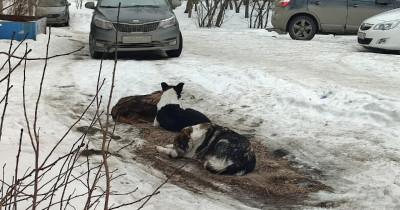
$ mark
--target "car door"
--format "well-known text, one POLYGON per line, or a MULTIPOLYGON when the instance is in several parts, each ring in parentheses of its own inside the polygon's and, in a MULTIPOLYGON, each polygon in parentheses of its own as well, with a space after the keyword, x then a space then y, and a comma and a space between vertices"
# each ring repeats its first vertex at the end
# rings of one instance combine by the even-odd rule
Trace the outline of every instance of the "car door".
POLYGON ((376 14, 395 8, 395 6, 392 0, 349 0, 348 10, 348 14, 346 26, 346 32, 349 33, 355 33, 357 32, 360 25, 364 20, 376 14))
POLYGON ((345 29, 347 13, 347 0, 309 0, 308 5, 308 11, 312 14, 319 20, 320 24, 320 32, 324 32, 343 33, 345 29))

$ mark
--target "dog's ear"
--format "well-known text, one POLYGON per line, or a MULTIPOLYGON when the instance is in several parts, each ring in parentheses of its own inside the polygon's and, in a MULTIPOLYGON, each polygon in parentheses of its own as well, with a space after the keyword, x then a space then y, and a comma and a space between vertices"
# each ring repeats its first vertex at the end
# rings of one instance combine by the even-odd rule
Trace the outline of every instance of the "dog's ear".
POLYGON ((188 147, 192 132, 193 132, 193 128, 191 126, 189 127, 183 128, 180 132, 176 137, 174 141, 177 145, 178 147, 184 150, 188 149, 188 147))
POLYGON ((163 82, 162 81, 161 86, 163 91, 165 91, 169 89, 170 87, 167 83, 163 82))
POLYGON ((181 96, 181 93, 183 89, 184 83, 180 83, 174 87, 174 89, 176 92, 178 96, 178 100, 181 96))

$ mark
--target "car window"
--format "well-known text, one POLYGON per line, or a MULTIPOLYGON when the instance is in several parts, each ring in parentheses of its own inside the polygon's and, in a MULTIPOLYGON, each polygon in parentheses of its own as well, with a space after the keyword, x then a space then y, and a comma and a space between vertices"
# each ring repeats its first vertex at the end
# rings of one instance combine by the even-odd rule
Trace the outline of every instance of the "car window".
POLYGON ((55 7, 66 6, 66 1, 64 0, 39 0, 38 2, 38 6, 41 7, 55 7))
MULTIPOLYGON (((376 2, 376 0, 352 0, 355 1, 367 3, 371 3, 375 4, 376 2)), ((388 4, 392 4, 392 1, 389 0, 388 3, 388 4)), ((400 0, 396 0, 399 1, 400 1, 400 0)))
POLYGON ((356 0, 354 1, 367 2, 374 3, 377 1, 375 0, 356 0))
POLYGON ((167 0, 121 0, 117 1, 113 0, 102 0, 100 4, 101 7, 118 7, 120 1, 121 5, 121 7, 126 7, 145 6, 164 6, 168 5, 166 1, 167 0))

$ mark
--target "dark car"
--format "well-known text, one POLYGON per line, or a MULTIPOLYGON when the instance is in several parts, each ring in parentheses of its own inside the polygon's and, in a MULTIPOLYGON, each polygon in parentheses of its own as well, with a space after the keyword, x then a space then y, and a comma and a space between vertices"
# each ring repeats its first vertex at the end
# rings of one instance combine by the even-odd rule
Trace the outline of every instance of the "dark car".
POLYGON ((90 53, 93 58, 100 58, 103 53, 115 52, 116 48, 119 51, 141 51, 164 50, 169 57, 179 57, 182 50, 183 41, 178 22, 172 9, 180 5, 180 1, 173 0, 171 6, 167 0, 98 0, 96 6, 94 2, 87 2, 85 5, 86 8, 94 9, 89 38, 89 43, 90 53), (120 8, 118 17, 119 3, 121 3, 120 8))
POLYGON ((400 0, 275 0, 274 10, 271 21, 273 28, 269 28, 268 31, 275 31, 281 34, 289 33, 292 39, 301 40, 311 40, 316 33, 325 34, 356 34, 361 23, 366 19, 376 14, 389 10, 400 7, 400 0))

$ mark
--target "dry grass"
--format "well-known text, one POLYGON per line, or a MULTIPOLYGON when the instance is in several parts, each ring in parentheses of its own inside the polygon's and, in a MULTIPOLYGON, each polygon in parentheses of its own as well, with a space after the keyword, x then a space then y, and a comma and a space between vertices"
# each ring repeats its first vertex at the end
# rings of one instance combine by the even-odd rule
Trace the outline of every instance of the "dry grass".
MULTIPOLYGON (((280 157, 269 154, 266 147, 260 143, 258 139, 251 139, 252 145, 256 153, 257 163, 254 171, 243 176, 233 176, 212 174, 203 168, 203 160, 173 159, 164 154, 158 153, 154 147, 158 145, 163 146, 173 143, 176 133, 152 126, 152 121, 155 117, 154 108, 158 102, 161 92, 155 92, 149 95, 133 96, 121 99, 113 109, 112 117, 119 122, 127 123, 139 128, 141 137, 146 140, 145 146, 136 152, 136 160, 144 164, 152 166, 168 176, 177 169, 185 165, 182 169, 171 178, 170 182, 188 190, 199 193, 203 193, 211 190, 223 193, 250 206, 261 208, 265 205, 269 207, 288 208, 298 205, 310 205, 310 202, 305 202, 309 193, 316 192, 321 190, 332 191, 332 188, 321 183, 312 178, 310 172, 294 167, 286 160, 280 157)), ((313 204, 319 206, 324 204, 313 204)))
POLYGON ((203 167, 203 160, 173 159, 168 157, 167 155, 158 153, 154 147, 158 145, 164 145, 172 143, 176 133, 153 127, 151 123, 138 123, 133 125, 138 127, 141 131, 141 137, 148 141, 143 149, 137 152, 137 161, 150 165, 168 175, 172 173, 176 169, 187 163, 187 165, 171 179, 171 183, 175 184, 183 188, 200 193, 212 190, 223 193, 248 205, 259 208, 266 204, 270 207, 275 205, 281 207, 299 205, 305 205, 304 201, 309 193, 321 190, 332 191, 332 188, 321 183, 313 179, 311 175, 305 170, 293 167, 289 162, 282 158, 268 154, 267 149, 256 139, 251 140, 257 159, 256 167, 254 171, 244 176, 236 176, 218 175, 210 173, 203 167))

